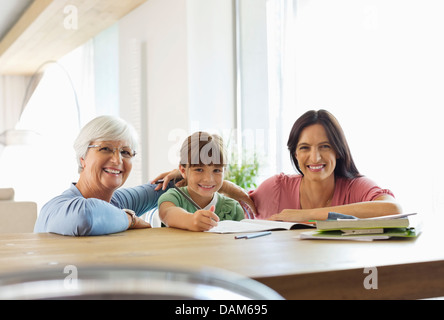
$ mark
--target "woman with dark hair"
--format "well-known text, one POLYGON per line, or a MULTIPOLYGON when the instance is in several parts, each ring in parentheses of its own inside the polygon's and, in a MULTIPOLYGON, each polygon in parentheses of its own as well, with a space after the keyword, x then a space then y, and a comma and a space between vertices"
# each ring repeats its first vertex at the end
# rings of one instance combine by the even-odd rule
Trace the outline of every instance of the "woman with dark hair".
POLYGON ((302 130, 311 125, 321 124, 324 129, 330 144, 337 155, 337 160, 334 172, 336 177, 353 178, 361 177, 356 167, 352 158, 345 136, 341 127, 336 119, 332 114, 325 110, 316 111, 312 110, 307 112, 296 121, 290 133, 287 145, 292 163, 298 172, 303 175, 301 168, 300 169, 296 156, 297 146, 302 130))
POLYGON ((333 216, 332 212, 355 216, 361 218, 397 214, 401 212, 401 208, 396 202, 390 190, 380 188, 371 180, 361 175, 355 165, 342 129, 335 117, 326 110, 305 112, 294 124, 287 144, 292 162, 299 174, 294 175, 280 174, 267 179, 255 191, 250 191, 249 195, 257 210, 257 218, 274 220, 293 221, 324 220, 333 216))

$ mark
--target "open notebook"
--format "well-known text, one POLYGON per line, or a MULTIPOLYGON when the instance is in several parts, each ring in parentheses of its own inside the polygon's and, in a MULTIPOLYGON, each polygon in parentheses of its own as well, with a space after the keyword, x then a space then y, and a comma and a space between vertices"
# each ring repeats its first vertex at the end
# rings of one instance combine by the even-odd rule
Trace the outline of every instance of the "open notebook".
POLYGON ((215 233, 234 233, 255 232, 264 231, 281 230, 285 230, 307 228, 311 228, 315 225, 308 223, 298 223, 290 222, 274 221, 255 219, 243 219, 245 220, 238 221, 226 220, 218 222, 218 225, 206 232, 215 233))

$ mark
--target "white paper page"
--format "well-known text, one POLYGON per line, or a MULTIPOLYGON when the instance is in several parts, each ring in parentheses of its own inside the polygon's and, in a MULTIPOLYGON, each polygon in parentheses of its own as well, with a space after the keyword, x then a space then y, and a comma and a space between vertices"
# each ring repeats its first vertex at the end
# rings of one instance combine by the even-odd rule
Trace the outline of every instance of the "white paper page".
POLYGON ((219 233, 228 233, 251 232, 264 231, 270 228, 261 224, 256 224, 252 223, 235 221, 229 220, 223 220, 225 221, 220 221, 217 226, 213 228, 206 232, 219 233))

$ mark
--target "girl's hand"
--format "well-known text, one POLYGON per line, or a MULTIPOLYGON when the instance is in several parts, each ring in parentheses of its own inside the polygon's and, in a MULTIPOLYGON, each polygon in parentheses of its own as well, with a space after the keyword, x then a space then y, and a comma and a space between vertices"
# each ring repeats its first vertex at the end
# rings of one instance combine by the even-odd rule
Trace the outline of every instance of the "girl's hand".
POLYGON ((193 231, 207 231, 216 226, 217 226, 217 222, 219 221, 219 217, 214 213, 215 208, 214 204, 210 209, 211 210, 199 210, 195 212, 192 216, 192 225, 190 226, 190 230, 193 231))

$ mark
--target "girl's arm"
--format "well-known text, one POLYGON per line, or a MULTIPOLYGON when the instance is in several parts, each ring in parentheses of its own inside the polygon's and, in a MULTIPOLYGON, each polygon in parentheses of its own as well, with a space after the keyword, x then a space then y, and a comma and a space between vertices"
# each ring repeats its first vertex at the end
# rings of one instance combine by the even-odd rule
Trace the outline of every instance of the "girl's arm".
POLYGON ((165 201, 160 204, 159 209, 159 216, 163 223, 170 227, 173 227, 187 230, 196 231, 207 231, 217 225, 217 221, 219 221, 219 217, 214 213, 214 206, 209 210, 199 210, 194 213, 190 213, 171 202, 165 201))
POLYGON ((391 215, 402 213, 402 209, 392 196, 388 195, 382 195, 372 201, 362 202, 345 205, 330 207, 311 209, 304 209, 300 210, 292 209, 285 209, 281 212, 270 217, 270 220, 290 221, 299 222, 311 220, 326 220, 329 212, 335 212, 354 216, 360 218, 367 218, 380 216, 391 215))

